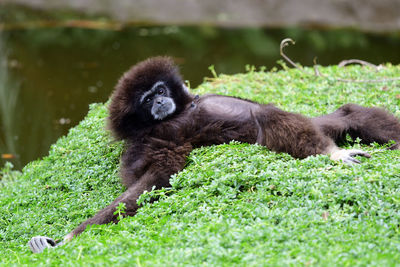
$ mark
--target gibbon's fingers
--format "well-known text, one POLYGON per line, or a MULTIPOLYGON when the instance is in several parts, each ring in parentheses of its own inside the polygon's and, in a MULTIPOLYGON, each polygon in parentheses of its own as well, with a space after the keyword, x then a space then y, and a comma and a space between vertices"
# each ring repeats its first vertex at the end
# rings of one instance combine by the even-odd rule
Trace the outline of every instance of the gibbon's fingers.
POLYGON ((28 244, 30 248, 33 253, 41 253, 45 248, 50 247, 55 247, 60 245, 62 244, 56 244, 56 243, 52 238, 41 236, 35 236, 37 237, 33 237, 28 243, 28 244))
POLYGON ((30 248, 33 253, 41 253, 44 249, 48 247, 51 248, 57 247, 62 245, 66 242, 64 241, 63 241, 56 243, 52 238, 40 236, 35 236, 37 237, 33 237, 28 243, 28 244, 30 248))

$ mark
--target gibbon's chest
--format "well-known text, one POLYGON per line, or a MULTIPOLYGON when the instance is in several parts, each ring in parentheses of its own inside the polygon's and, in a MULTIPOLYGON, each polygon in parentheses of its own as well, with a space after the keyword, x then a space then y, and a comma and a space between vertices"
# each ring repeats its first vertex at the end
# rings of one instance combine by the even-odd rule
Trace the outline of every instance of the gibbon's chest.
POLYGON ((202 97, 200 103, 199 103, 201 108, 214 117, 218 117, 225 120, 230 119, 237 121, 246 121, 252 119, 252 114, 256 113, 260 108, 259 104, 244 100, 232 97, 227 96, 213 95, 207 95, 202 97))

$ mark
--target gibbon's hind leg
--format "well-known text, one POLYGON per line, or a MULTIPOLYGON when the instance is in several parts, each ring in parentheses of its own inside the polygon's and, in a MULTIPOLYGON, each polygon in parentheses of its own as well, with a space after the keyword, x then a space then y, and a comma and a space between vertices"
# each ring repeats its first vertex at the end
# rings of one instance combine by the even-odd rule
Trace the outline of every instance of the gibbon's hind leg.
POLYGON ((323 134, 329 137, 337 144, 343 143, 346 139, 346 135, 348 130, 348 126, 345 120, 343 119, 341 111, 335 111, 335 112, 325 115, 317 117, 311 118, 312 123, 321 130, 323 134))
POLYGON ((339 108, 339 111, 342 112, 345 123, 348 125, 348 134, 354 139, 358 137, 362 140, 363 143, 368 144, 375 142, 382 144, 388 143, 392 140, 396 142, 392 149, 400 149, 400 120, 385 110, 380 108, 370 108, 364 107, 354 104, 348 104, 339 108))
POLYGON ((353 139, 360 138, 362 143, 369 144, 375 142, 382 144, 388 143, 392 140, 396 142, 390 149, 400 149, 400 121, 395 116, 380 108, 372 108, 364 107, 354 104, 347 104, 330 114, 312 119, 313 123, 320 127, 323 133, 334 139, 336 143, 343 141, 348 133, 353 139))
POLYGON ((339 148, 331 137, 323 133, 320 128, 310 119, 302 115, 283 111, 271 105, 265 105, 262 111, 250 114, 255 121, 258 131, 256 143, 263 145, 272 150, 278 152, 286 152, 296 158, 304 158, 313 155, 322 154, 329 155, 332 160, 337 161, 342 161, 347 164, 361 163, 353 156, 360 155, 358 156, 370 157, 369 153, 359 150, 347 150, 339 148))

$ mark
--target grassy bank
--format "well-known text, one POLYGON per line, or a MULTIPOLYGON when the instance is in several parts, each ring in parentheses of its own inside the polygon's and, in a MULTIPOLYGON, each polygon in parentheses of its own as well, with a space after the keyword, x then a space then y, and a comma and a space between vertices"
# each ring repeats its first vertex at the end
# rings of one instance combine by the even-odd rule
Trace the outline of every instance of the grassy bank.
MULTIPOLYGON (((47 157, 31 163, 24 168, 22 174, 0 181, 0 257, 2 264, 69 265, 108 264, 148 266, 203 265, 243 266, 262 265, 380 265, 394 265, 400 262, 400 151, 385 151, 381 145, 363 146, 357 143, 347 146, 360 147, 373 155, 371 159, 361 158, 362 164, 352 167, 330 161, 327 156, 310 157, 303 160, 296 160, 285 154, 274 153, 261 146, 236 143, 198 149, 193 151, 184 170, 172 178, 172 188, 146 194, 141 199, 143 206, 135 217, 126 218, 116 225, 93 226, 65 246, 47 250, 41 254, 32 254, 26 244, 32 236, 41 235, 61 238, 81 222, 109 203, 124 190, 119 183, 118 166, 123 143, 113 141, 104 129, 104 119, 108 115, 104 105, 95 104, 85 119, 52 147, 47 157), (158 201, 151 203, 147 202, 151 195, 158 195, 158 201)), ((334 66, 319 69, 330 78, 315 77, 296 70, 273 72, 258 72, 251 70, 244 74, 217 77, 195 89, 195 93, 213 92, 249 98, 264 103, 272 102, 283 109, 314 116, 333 111, 344 103, 352 102, 368 106, 381 106, 400 116, 400 82, 368 83, 343 83, 335 81, 332 76, 371 79, 400 76, 400 66, 387 66, 378 72, 371 68, 356 66, 344 68, 334 66)), ((305 69, 311 74, 313 69, 305 69)), ((8 170, 2 174, 7 177, 8 170)))

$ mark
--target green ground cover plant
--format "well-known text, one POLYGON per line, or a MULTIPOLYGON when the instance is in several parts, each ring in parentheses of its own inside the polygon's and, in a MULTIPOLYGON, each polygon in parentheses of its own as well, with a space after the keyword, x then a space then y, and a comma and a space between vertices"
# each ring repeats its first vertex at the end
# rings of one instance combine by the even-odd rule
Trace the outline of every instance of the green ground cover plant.
MULTIPOLYGON (((43 235, 60 239, 81 222, 108 204, 124 190, 118 179, 119 156, 122 150, 122 142, 114 142, 104 127, 107 110, 104 104, 93 104, 87 117, 51 147, 49 155, 26 166, 21 173, 12 172, 9 166, 1 170, 0 191, 0 260, 2 265, 53 265, 74 266, 78 265, 167 266, 263 266, 267 265, 276 266, 338 266, 394 266, 400 262, 400 151, 390 151, 379 145, 366 146, 350 142, 345 146, 361 148, 373 155, 371 159, 359 158, 363 163, 352 167, 330 161, 326 155, 297 160, 286 154, 274 153, 263 147, 235 142, 228 144, 197 149, 192 152, 183 171, 173 176, 171 187, 145 194, 139 200, 142 205, 136 216, 124 219, 117 225, 94 225, 65 246, 47 250, 40 254, 32 254, 26 244, 32 236, 43 235), (149 202, 151 197, 157 198, 155 202, 149 202)), ((343 83, 331 78, 376 79, 400 77, 400 66, 387 65, 379 71, 369 67, 353 66, 342 68, 334 66, 319 69, 326 77, 315 77, 311 68, 304 69, 309 75, 297 69, 267 72, 249 67, 247 73, 231 76, 221 75, 207 81, 193 92, 200 94, 211 92, 244 97, 264 103, 272 102, 282 109, 313 116, 331 112, 345 103, 352 102, 364 105, 385 107, 400 118, 400 81, 389 81, 378 83, 343 83)), ((117 211, 121 217, 125 209, 121 205, 117 211)))

